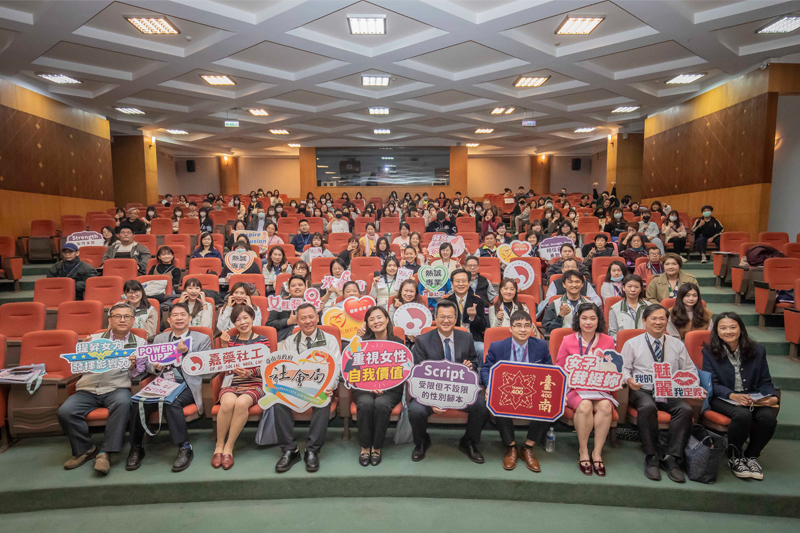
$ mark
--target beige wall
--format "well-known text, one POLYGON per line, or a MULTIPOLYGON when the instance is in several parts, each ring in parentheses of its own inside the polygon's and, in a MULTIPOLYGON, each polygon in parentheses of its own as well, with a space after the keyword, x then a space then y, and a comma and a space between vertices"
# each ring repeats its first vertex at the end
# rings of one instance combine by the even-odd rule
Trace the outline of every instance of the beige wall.
POLYGON ((165 191, 170 192, 174 195, 179 194, 206 194, 210 192, 216 194, 220 193, 219 173, 217 157, 182 158, 176 158, 176 174, 178 187, 176 191, 165 191), (186 167, 186 159, 193 159, 195 163, 196 172, 192 173, 187 172, 186 167))
POLYGON ((300 181, 299 158, 273 158, 239 157, 239 189, 242 194, 247 194, 251 191, 260 188, 267 190, 273 190, 278 189, 282 194, 286 194, 291 198, 296 198, 300 196, 300 181))
POLYGON ((572 162, 573 156, 551 156, 551 169, 550 192, 555 193, 560 192, 561 188, 566 188, 568 192, 580 192, 591 193, 592 171, 594 164, 591 157, 579 157, 581 160, 581 169, 577 171, 572 170, 572 162))
MULTIPOLYGON (((607 182, 607 165, 608 151, 603 151, 592 155, 591 160, 592 165, 591 168, 590 183, 598 182, 598 191, 608 190, 610 193, 610 183, 607 182)), ((591 191, 585 191, 588 193, 591 191)))
POLYGON ((530 156, 516 156, 514 157, 468 157, 467 177, 468 183, 467 191, 460 191, 474 198, 482 198, 484 194, 489 193, 493 194, 502 193, 504 188, 511 188, 515 193, 520 185, 526 189, 530 189, 530 156))
POLYGON ((179 193, 179 184, 176 172, 176 166, 177 160, 171 157, 167 157, 165 154, 157 155, 157 163, 159 195, 163 196, 169 193, 174 195, 179 193))

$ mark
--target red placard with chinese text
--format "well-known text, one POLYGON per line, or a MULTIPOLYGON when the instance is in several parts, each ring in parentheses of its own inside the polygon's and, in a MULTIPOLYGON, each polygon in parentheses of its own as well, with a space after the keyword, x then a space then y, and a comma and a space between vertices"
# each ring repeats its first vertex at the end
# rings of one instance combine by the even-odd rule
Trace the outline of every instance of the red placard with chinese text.
POLYGON ((566 375, 560 367, 556 366, 507 361, 500 361, 491 368, 486 403, 491 413, 497 416, 547 421, 554 421, 563 415, 566 396, 566 375))

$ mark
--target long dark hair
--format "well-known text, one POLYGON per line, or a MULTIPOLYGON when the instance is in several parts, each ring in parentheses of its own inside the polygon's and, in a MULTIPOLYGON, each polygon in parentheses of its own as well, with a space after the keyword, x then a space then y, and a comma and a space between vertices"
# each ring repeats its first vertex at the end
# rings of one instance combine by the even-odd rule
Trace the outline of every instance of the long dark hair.
POLYGON ((375 305, 368 309, 364 317, 364 326, 366 331, 362 338, 364 340, 375 340, 375 333, 370 328, 368 324, 369 317, 375 312, 381 312, 385 317, 387 321, 387 340, 397 342, 402 344, 405 341, 394 335, 393 324, 388 312, 383 307, 375 305))
POLYGON ((519 301, 519 289, 517 281, 513 279, 509 278, 503 278, 500 283, 498 289, 498 296, 494 305, 495 311, 496 313, 500 311, 503 305, 504 301, 501 292, 502 288, 507 284, 513 284, 516 292, 514 297, 512 301, 515 307, 519 309, 522 309, 521 303, 519 301))
POLYGON ((629 274, 629 270, 623 261, 614 261, 609 264, 604 281, 607 282, 613 282, 611 278, 611 267, 615 265, 619 266, 622 272, 623 279, 623 283, 625 278, 629 274))
POLYGON ((399 261, 395 256, 389 256, 383 264, 380 272, 380 276, 385 280, 387 280, 387 266, 390 262, 394 262, 398 270, 400 268, 399 261))
POLYGON ((725 342, 718 336, 718 325, 722 319, 730 319, 736 321, 740 329, 739 348, 741 361, 743 361, 755 355, 756 349, 756 343, 748 334, 745 326, 740 316, 734 312, 723 312, 716 317, 711 333, 709 343, 706 345, 710 350, 716 359, 721 359, 727 355, 728 348, 725 342))
POLYGON ((692 311, 692 317, 691 321, 693 329, 700 329, 708 325, 708 320, 706 317, 705 309, 702 304, 702 297, 698 286, 693 283, 685 283, 679 287, 676 297, 675 304, 671 313, 671 319, 674 325, 678 328, 684 328, 689 322, 688 311, 692 311), (683 302, 683 298, 692 290, 697 291, 698 299, 694 306, 690 309, 686 308, 683 302))

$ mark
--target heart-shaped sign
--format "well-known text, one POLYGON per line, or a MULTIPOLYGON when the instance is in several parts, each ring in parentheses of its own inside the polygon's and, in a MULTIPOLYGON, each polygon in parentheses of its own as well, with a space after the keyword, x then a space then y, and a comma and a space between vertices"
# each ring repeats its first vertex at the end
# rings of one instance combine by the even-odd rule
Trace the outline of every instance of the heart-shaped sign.
POLYGON ((527 262, 520 260, 510 262, 504 271, 503 277, 516 280, 518 285, 519 290, 525 290, 532 286, 535 280, 535 269, 527 262))
POLYGON ((523 257, 528 256, 531 250, 532 246, 529 242, 525 241, 520 241, 518 240, 511 243, 511 248, 515 255, 519 257, 523 257))
POLYGON ((496 254, 503 264, 507 264, 517 258, 512 249, 510 244, 502 244, 497 247, 496 254))
POLYGON ((258 403, 264 410, 276 403, 282 404, 297 412, 302 412, 311 407, 324 407, 332 399, 324 393, 336 373, 336 361, 332 355, 317 348, 312 348, 299 355, 285 350, 271 353, 262 369, 263 385, 266 394, 258 403))
POLYGON ((375 301, 371 296, 363 296, 361 297, 349 297, 343 301, 343 307, 346 314, 357 322, 363 323, 366 312, 377 303, 375 301))
POLYGON ((232 273, 236 274, 240 274, 246 271, 255 261, 255 255, 252 251, 246 252, 237 252, 233 251, 225 255, 225 264, 232 273))
POLYGON ((325 311, 322 318, 322 323, 336 328, 340 330, 341 338, 348 341, 357 335, 357 332, 363 323, 354 319, 345 313, 344 309, 338 307, 334 307, 325 311))
POLYGON ((396 310, 393 320, 394 324, 404 329, 407 335, 420 335, 423 329, 432 324, 432 316, 430 310, 424 305, 416 302, 412 302, 403 305, 396 310))
POLYGON ((434 267, 425 265, 418 270, 418 277, 420 282, 424 288, 431 292, 436 292, 443 288, 447 284, 449 272, 447 268, 441 265, 434 267))

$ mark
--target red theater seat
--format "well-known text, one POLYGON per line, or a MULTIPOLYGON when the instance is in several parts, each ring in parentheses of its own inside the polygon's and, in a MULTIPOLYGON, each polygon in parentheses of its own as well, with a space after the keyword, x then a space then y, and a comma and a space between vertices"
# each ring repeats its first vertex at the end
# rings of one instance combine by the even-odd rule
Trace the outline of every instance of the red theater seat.
POLYGON ((764 327, 766 315, 782 314, 784 309, 794 307, 794 303, 777 303, 777 297, 778 291, 793 291, 795 280, 800 279, 800 259, 792 258, 771 258, 764 261, 763 273, 764 281, 754 281, 755 293, 755 307, 759 315, 759 327, 764 327))

